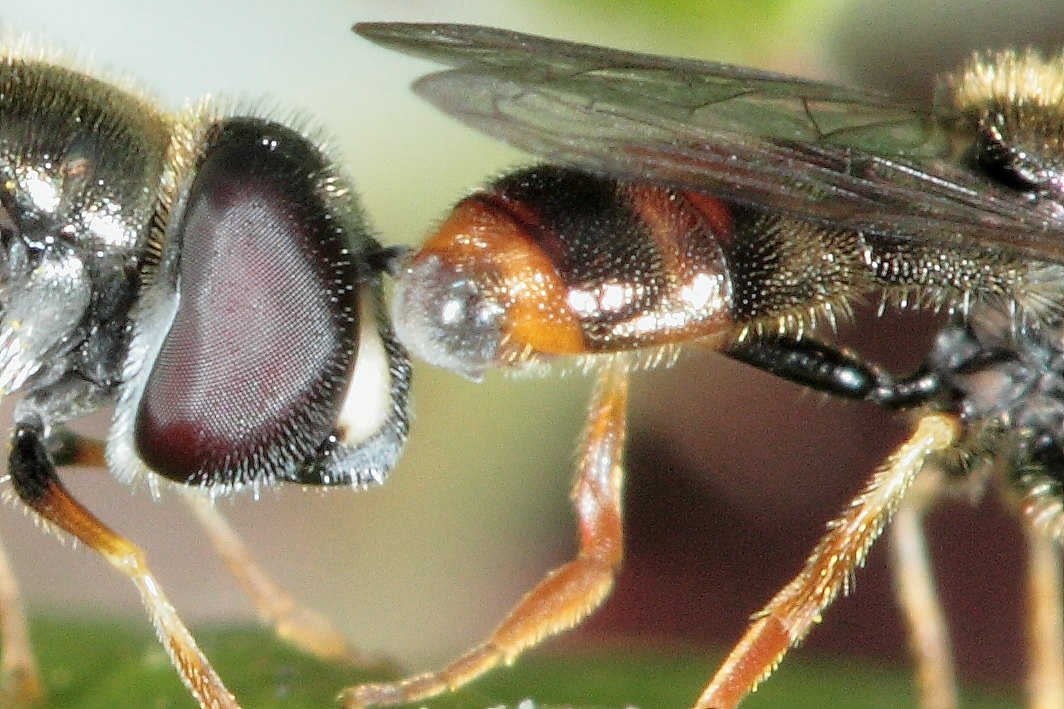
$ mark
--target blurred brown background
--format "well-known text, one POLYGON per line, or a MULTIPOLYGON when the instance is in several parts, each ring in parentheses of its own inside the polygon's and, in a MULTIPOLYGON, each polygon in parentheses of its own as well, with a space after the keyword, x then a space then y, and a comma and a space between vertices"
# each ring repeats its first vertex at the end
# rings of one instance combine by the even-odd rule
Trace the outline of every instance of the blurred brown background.
MULTIPOLYGON (((527 159, 436 115, 408 93, 407 82, 430 67, 371 47, 348 33, 353 21, 390 19, 475 22, 634 49, 722 60, 890 90, 915 101, 927 101, 931 76, 956 67, 972 49, 1031 43, 1054 50, 1064 45, 1064 18, 1055 2, 1000 0, 880 3, 867 0, 747 2, 439 1, 189 2, 156 6, 86 0, 31 4, 1 0, 0 21, 12 37, 46 43, 129 79, 174 106, 208 92, 305 118, 344 156, 383 240, 415 242, 471 185, 527 159)), ((567 503, 571 456, 588 389, 581 376, 521 381, 494 376, 480 386, 419 366, 415 386, 416 417, 410 447, 388 486, 364 493, 287 490, 221 504, 266 564, 304 600, 328 612, 363 648, 393 653, 418 666, 438 663, 480 638, 542 573, 571 554, 576 530, 567 503)), ((902 438, 903 426, 869 407, 831 402, 710 354, 691 352, 673 369, 636 376, 627 496, 629 555, 613 597, 566 645, 630 638, 723 645, 735 640, 748 617, 794 574, 830 517, 855 494, 876 463, 902 438)), ((1020 666, 1019 605, 1022 558, 1016 527, 991 497, 979 509, 945 509, 931 518, 931 542, 965 677, 993 684, 1017 681, 1020 666)), ((104 473, 67 474, 70 484, 103 519, 143 545, 181 613, 193 620, 247 618, 251 613, 178 504, 119 486, 104 473)), ((13 555, 27 594, 38 607, 139 614, 133 589, 86 550, 73 552, 36 530, 12 504, 0 512, 0 534, 13 555)), ((800 652, 807 654, 858 654, 900 665, 906 658, 881 546, 858 576, 855 597, 838 601, 800 652)), ((872 309, 844 337, 872 357, 903 371, 920 360, 935 324, 932 317, 903 315, 876 321, 872 309)))

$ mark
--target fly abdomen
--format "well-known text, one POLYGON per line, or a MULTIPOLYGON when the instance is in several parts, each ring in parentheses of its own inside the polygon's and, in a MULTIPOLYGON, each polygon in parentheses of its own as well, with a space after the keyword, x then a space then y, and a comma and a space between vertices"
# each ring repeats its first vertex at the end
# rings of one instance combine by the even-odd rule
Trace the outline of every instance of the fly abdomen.
POLYGON ((733 329, 732 288, 720 239, 731 218, 722 202, 714 213, 668 189, 623 183, 564 168, 540 166, 510 174, 461 202, 439 229, 405 267, 399 281, 394 306, 395 324, 403 339, 427 361, 476 377, 491 363, 519 364, 543 357, 608 353, 719 335, 733 329))

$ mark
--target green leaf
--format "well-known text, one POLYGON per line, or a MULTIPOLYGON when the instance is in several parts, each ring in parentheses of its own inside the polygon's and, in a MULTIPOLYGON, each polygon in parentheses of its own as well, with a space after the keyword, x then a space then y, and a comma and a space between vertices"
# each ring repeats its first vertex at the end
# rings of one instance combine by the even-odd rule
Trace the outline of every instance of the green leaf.
MULTIPOLYGON (((510 706, 530 698, 536 707, 558 706, 595 708, 637 706, 643 709, 682 709, 692 704, 720 658, 692 650, 605 648, 584 652, 533 651, 510 668, 501 668, 458 693, 415 705, 443 709, 510 706)), ((38 619, 33 629, 49 699, 42 709, 194 709, 195 703, 181 684, 162 649, 146 627, 129 621, 38 619)), ((382 674, 318 661, 284 645, 258 627, 208 628, 197 633, 198 641, 245 709, 329 709, 343 685, 386 679, 382 674)), ((860 709, 900 709, 917 706, 910 676, 906 671, 874 669, 854 661, 810 661, 794 657, 743 705, 743 709, 786 709, 849 707, 860 709)), ((1020 706, 1019 700, 983 693, 964 697, 965 709, 1001 709, 1020 706)))

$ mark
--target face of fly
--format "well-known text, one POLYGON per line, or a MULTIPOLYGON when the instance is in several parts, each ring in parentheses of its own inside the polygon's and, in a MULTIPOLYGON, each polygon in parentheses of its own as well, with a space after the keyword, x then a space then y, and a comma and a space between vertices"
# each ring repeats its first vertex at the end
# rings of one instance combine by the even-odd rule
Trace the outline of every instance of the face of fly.
POLYGON ((203 101, 177 114, 122 84, 33 54, 6 53, 0 61, 0 394, 19 394, 7 467, 13 490, 29 509, 98 552, 134 582, 174 665, 201 706, 237 706, 189 634, 136 547, 81 505, 57 475, 58 466, 102 464, 104 444, 66 429, 67 422, 102 408, 115 409, 106 440, 106 463, 122 482, 144 482, 152 491, 195 488, 206 497, 279 485, 366 487, 383 483, 406 441, 409 362, 393 335, 383 304, 382 277, 394 252, 379 245, 370 232, 353 186, 325 147, 309 132, 254 111, 239 112, 203 101))

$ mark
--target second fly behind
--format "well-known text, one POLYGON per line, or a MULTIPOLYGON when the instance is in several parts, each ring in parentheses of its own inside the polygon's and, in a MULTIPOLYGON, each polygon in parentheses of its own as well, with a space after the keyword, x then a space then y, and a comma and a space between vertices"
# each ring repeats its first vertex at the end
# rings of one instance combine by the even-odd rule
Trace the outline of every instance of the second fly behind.
MULTIPOLYGON (((1011 445, 1000 456, 1040 473, 1040 503, 1024 505, 1029 525, 1059 537, 1061 473, 1044 447, 1060 447, 1061 435, 1043 421, 1025 428, 1007 411, 980 406, 981 389, 954 382, 972 373, 997 374, 990 362, 999 350, 1017 361, 1042 334, 1060 330, 1064 137, 1064 60, 1014 52, 979 58, 945 81, 932 112, 911 108, 882 95, 726 65, 636 54, 473 26, 365 24, 355 30, 380 44, 454 67, 418 80, 416 92, 466 124, 535 154, 550 163, 509 174, 463 201, 403 268, 393 311, 398 336, 420 358, 477 379, 494 366, 532 370, 564 357, 603 362, 580 451, 573 497, 581 527, 578 557, 554 571, 528 594, 485 642, 444 668, 395 683, 352 688, 343 695, 348 707, 413 702, 455 688, 581 619, 606 597, 622 556, 621 490, 628 373, 637 363, 654 363, 684 342, 706 346, 824 392, 898 408, 924 406, 909 439, 886 461, 828 531, 798 576, 763 609, 694 705, 699 709, 735 707, 806 633, 848 582, 897 508, 915 505, 906 495, 926 463, 972 455, 977 434, 991 427, 1021 438, 1044 434, 1041 446, 1011 445), (888 303, 981 315, 978 353, 941 343, 920 373, 898 380, 858 357, 810 338, 814 326, 848 315, 853 300, 877 291, 888 303)), ((953 706, 952 680, 937 657, 924 658, 921 693, 926 706, 953 706)), ((919 559, 900 559, 899 576, 911 591, 929 584, 919 559)), ((1021 392, 1019 409, 1031 403, 1021 392)))

